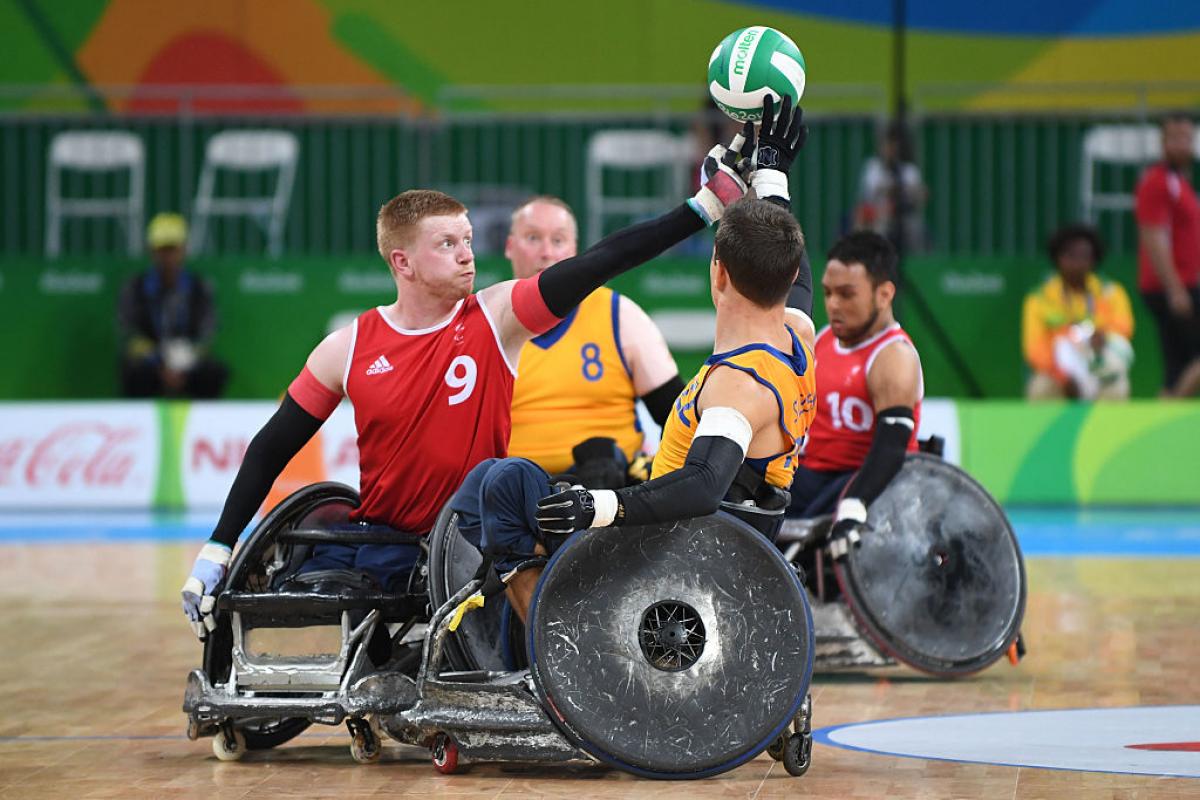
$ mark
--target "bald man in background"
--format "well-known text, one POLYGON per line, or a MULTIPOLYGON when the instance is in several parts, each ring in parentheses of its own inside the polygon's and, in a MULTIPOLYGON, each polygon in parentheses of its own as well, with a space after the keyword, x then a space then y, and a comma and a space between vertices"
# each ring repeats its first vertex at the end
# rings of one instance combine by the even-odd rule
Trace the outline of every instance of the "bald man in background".
MULTIPOLYGON (((635 460, 644 440, 637 418, 636 401, 641 398, 655 422, 663 426, 683 385, 665 339, 648 315, 633 301, 604 286, 594 292, 554 328, 526 343, 521 352, 512 406, 512 432, 509 455, 530 459, 551 474, 561 474, 572 468, 584 483, 606 483, 593 488, 618 488, 627 479, 624 466, 635 460)), ((516 279, 530 277, 577 252, 577 223, 569 206, 557 197, 535 196, 515 210, 505 249, 516 279)))

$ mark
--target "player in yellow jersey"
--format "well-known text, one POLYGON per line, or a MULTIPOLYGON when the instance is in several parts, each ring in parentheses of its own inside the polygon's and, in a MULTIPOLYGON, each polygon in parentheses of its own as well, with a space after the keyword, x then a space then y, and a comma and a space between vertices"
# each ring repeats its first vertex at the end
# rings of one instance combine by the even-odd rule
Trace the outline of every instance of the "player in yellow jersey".
MULTIPOLYGON (((529 459, 553 475, 572 469, 583 483, 594 488, 617 488, 626 484, 624 467, 635 458, 644 441, 634 405, 640 397, 657 424, 663 425, 683 384, 664 338, 649 316, 634 301, 602 286, 553 328, 530 341, 522 348, 512 404, 512 430, 508 454, 529 459)), ((568 205, 556 197, 537 195, 515 210, 505 249, 516 279, 528 278, 577 253, 577 223, 568 205)))
POLYGON ((705 515, 724 507, 773 539, 782 521, 800 446, 816 411, 815 366, 811 349, 811 322, 784 305, 801 264, 803 238, 799 225, 788 211, 767 200, 744 200, 727 210, 717 233, 710 270, 712 294, 718 315, 714 352, 679 397, 665 427, 650 482, 613 492, 571 488, 540 500, 537 519, 543 538, 562 537, 582 528, 655 523, 705 515))

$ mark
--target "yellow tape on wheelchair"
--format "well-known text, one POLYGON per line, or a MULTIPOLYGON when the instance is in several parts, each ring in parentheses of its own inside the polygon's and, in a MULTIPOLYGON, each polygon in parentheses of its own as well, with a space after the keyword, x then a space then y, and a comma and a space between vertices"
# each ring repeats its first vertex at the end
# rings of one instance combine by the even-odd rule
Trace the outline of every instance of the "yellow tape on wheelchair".
POLYGON ((476 593, 465 600, 457 606, 453 613, 452 618, 448 626, 448 630, 452 632, 456 631, 466 613, 471 610, 477 608, 482 608, 485 603, 485 598, 481 593, 476 593))

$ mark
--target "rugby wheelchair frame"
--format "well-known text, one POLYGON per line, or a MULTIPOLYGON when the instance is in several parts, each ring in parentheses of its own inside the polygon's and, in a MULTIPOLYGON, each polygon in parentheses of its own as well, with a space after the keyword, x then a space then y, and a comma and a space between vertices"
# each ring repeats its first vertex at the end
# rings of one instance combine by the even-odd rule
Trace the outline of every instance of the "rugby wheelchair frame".
POLYGON ((319 586, 295 586, 289 583, 316 543, 333 542, 344 544, 423 543, 424 537, 348 524, 348 514, 359 502, 357 491, 338 483, 319 483, 300 489, 269 512, 237 551, 217 600, 216 628, 204 641, 203 668, 189 673, 185 698, 189 739, 212 735, 214 752, 221 760, 236 760, 248 750, 270 749, 292 739, 314 723, 336 725, 345 721, 352 737, 351 752, 356 761, 369 762, 379 757, 379 739, 369 717, 401 707, 408 688, 403 672, 372 669, 367 648, 373 637, 386 635, 396 649, 417 624, 428 618, 427 600, 422 583, 423 558, 406 593, 386 593, 363 574, 342 570, 313 574, 326 580, 319 586), (326 646, 322 652, 280 655, 254 652, 249 639, 255 631, 336 625, 339 640, 334 650, 326 646))
POLYGON ((747 525, 723 513, 668 526, 580 531, 551 556, 534 595, 528 632, 510 634, 528 654, 529 670, 503 668, 487 632, 500 629, 508 610, 479 554, 460 538, 454 515, 445 510, 424 546, 430 557, 414 574, 428 580, 437 606, 431 615, 422 579, 400 594, 387 594, 349 574, 300 592, 288 582, 314 542, 397 542, 397 532, 348 528, 344 521, 359 499, 353 489, 328 482, 301 489, 268 514, 238 552, 217 602, 218 626, 206 642, 203 667, 189 674, 184 703, 190 739, 211 734, 216 757, 229 760, 288 741, 313 723, 349 726, 352 758, 363 764, 379 759, 381 733, 403 743, 428 747, 436 771, 453 774, 471 761, 537 764, 606 764, 645 777, 676 779, 706 777, 734 768, 766 750, 793 775, 803 775, 811 762, 812 620, 799 577, 774 546, 747 525), (255 630, 292 629, 337 625, 341 637, 335 652, 266 655, 249 646, 255 630), (387 629, 394 655, 382 668, 371 663, 367 644, 387 629), (417 660, 406 646, 423 620, 428 620, 417 660), (717 565, 701 576, 695 564, 717 565))

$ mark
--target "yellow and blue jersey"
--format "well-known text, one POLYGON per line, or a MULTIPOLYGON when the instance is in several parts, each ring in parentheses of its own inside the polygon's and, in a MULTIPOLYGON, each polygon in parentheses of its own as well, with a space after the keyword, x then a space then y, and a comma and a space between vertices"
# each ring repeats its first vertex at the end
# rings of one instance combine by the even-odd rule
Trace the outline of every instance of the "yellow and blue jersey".
POLYGON ((552 474, 563 472, 572 465, 572 448, 589 437, 611 437, 632 461, 644 441, 635 410, 636 399, 631 372, 621 347, 619 323, 620 295, 604 287, 596 290, 554 328, 525 344, 521 352, 512 405, 512 431, 508 454, 530 459, 552 474))
POLYGON ((784 434, 786 449, 765 458, 747 458, 746 463, 772 486, 788 489, 797 466, 800 447, 814 416, 816 407, 815 364, 812 353, 789 326, 788 330, 792 341, 792 353, 785 353, 768 344, 751 344, 711 356, 681 393, 664 428, 660 447, 653 463, 652 479, 680 469, 686 460, 699 419, 696 405, 707 378, 716 367, 732 368, 747 374, 772 391, 778 404, 780 430, 784 434))

